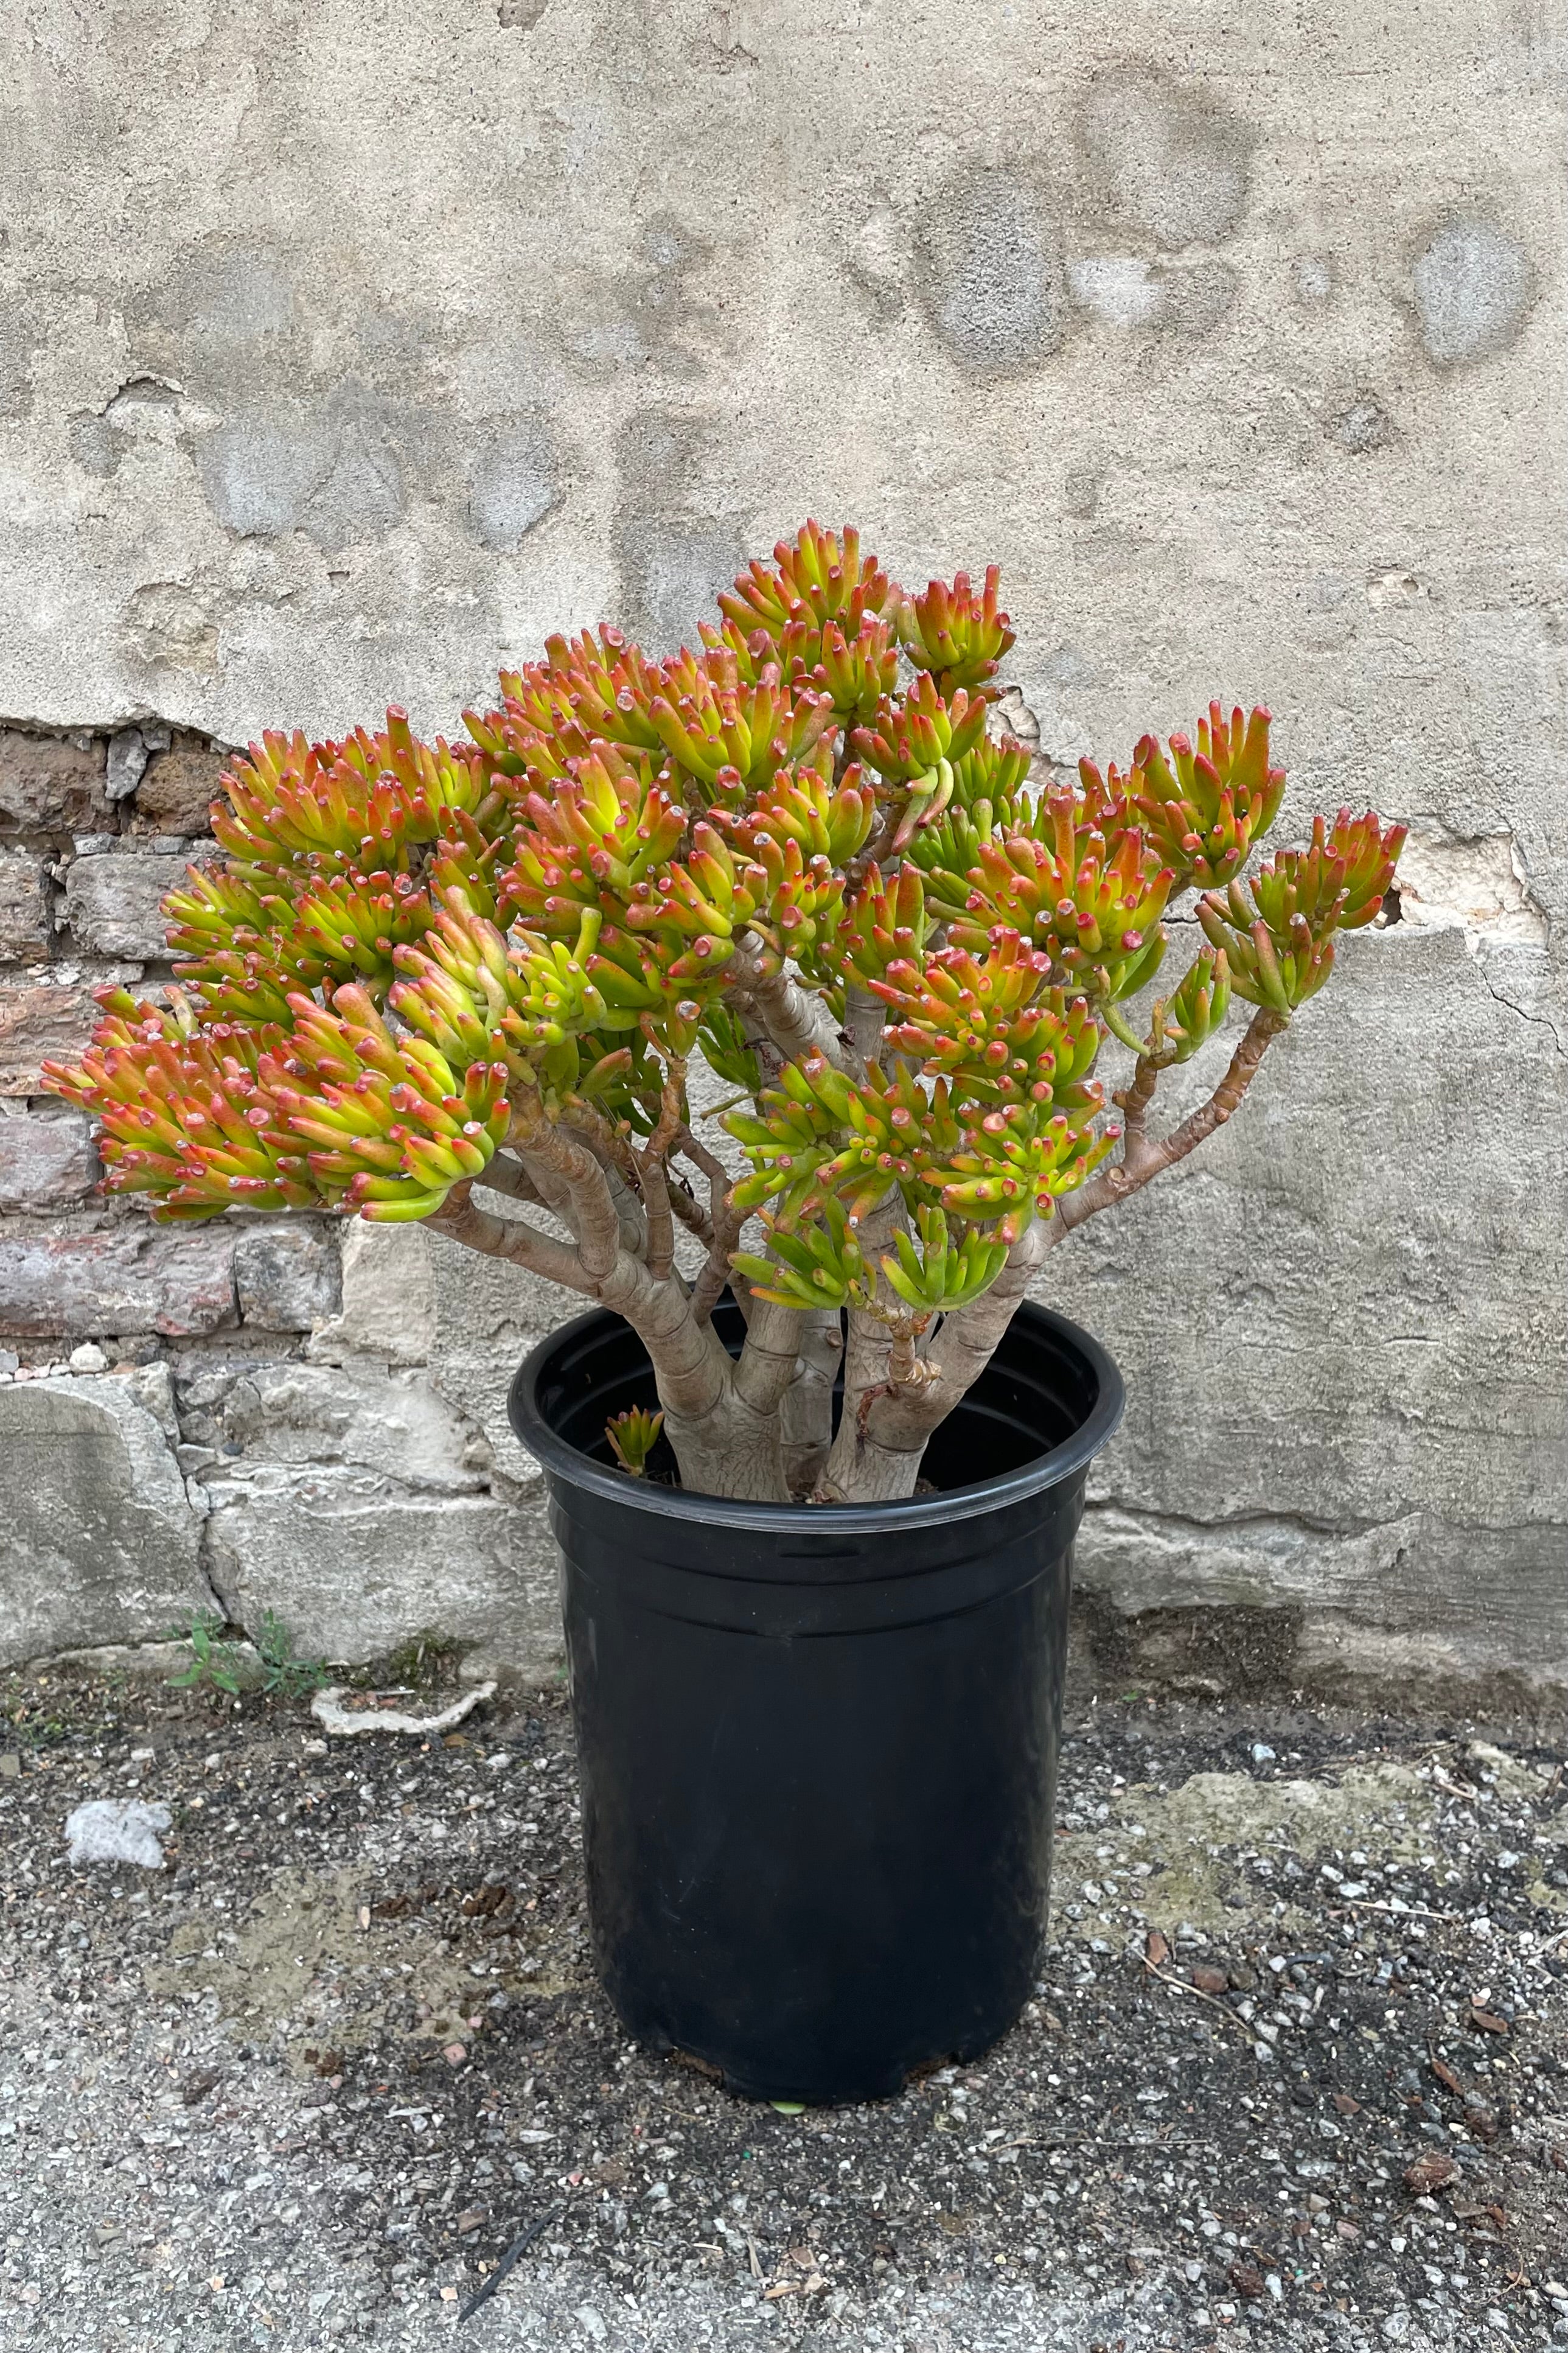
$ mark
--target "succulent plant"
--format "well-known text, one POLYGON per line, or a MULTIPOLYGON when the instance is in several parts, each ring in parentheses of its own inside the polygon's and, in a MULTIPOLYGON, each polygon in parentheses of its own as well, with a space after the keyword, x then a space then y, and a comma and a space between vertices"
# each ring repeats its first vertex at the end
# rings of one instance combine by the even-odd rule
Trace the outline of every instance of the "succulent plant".
MULTIPOLYGON (((1404 833, 1345 810, 1244 879, 1282 802, 1267 712, 1211 707, 1191 735, 1143 736, 1127 764, 1035 787, 1027 747, 994 730, 999 666, 1015 640, 994 568, 906 594, 847 531, 806 527, 739 579, 691 649, 655 662, 612 628, 548 640, 542 659, 501 677, 498 708, 466 713, 467 742, 417 741, 402 712, 339 743, 269 733, 233 766, 213 825, 225 859, 166 903, 180 982, 159 1005, 108 989, 91 1050, 50 1083, 100 1117, 109 1188, 147 1194, 160 1219, 306 1208, 414 1221, 528 1268, 626 1316, 645 1341, 684 1482, 718 1494, 855 1500, 912 1493, 927 1439, 980 1374, 1054 1241, 1185 1156, 1239 1105, 1270 1042, 1330 976, 1337 934, 1376 917, 1404 833), (1157 1081, 1223 1029, 1234 997, 1253 1010, 1208 1101, 1161 1138, 1148 1129, 1157 1081), (1195 889, 1205 944, 1166 993, 1132 1010, 1163 969, 1171 901, 1195 889), (689 1087, 700 1061, 732 1097, 723 1118, 744 1166, 737 1179, 702 1134, 689 1087), (738 1361, 714 1335, 712 1312, 729 1283, 747 1320, 738 1361), (1109 1041, 1134 1057, 1110 1118, 1099 1059, 1109 1041), (846 1405, 834 1426, 834 1369, 846 1348, 846 1405), (568 1240, 531 1221, 529 1205, 550 1211, 568 1240), (677 1227, 694 1238, 684 1273, 677 1265, 677 1227)), ((640 1474, 661 1418, 633 1414, 607 1433, 623 1467, 640 1474)))
POLYGON ((608 1419, 605 1433, 612 1452, 620 1468, 632 1477, 645 1476, 647 1465, 662 1432, 663 1412, 651 1412, 640 1408, 632 1408, 608 1419))

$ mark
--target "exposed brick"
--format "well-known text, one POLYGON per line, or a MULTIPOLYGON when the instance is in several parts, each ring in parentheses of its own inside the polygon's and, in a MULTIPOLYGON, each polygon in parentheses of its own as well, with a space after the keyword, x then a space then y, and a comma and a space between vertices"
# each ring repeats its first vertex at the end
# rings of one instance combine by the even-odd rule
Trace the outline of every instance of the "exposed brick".
POLYGON ((241 1236, 236 1246, 235 1269, 237 1301, 245 1323, 259 1329, 275 1332, 308 1332, 337 1314, 342 1300, 337 1250, 329 1234, 313 1222, 289 1220, 251 1229, 241 1236))
POLYGON ((167 955, 165 922, 160 910, 163 897, 184 882, 190 861, 182 856, 111 850, 76 858, 66 871, 65 913, 74 941, 87 951, 110 956, 159 957, 167 955))
POLYGON ((195 1335, 230 1327, 237 1322, 233 1273, 236 1230, 226 1224, 193 1229, 159 1229, 139 1215, 121 1224, 89 1233, 49 1237, 0 1236, 0 1336, 81 1339, 157 1332, 169 1336, 195 1335))
POLYGON ((30 956, 47 951, 51 934, 50 912, 45 860, 36 852, 18 846, 0 847, 0 958, 30 956))
POLYGON ((79 1204, 90 1191, 100 1173, 89 1121, 84 1114, 62 1107, 58 1112, 29 1113, 17 1109, 0 1118, 0 1211, 40 1210, 79 1204))
POLYGON ((184 731, 176 731, 169 749, 153 757, 137 788, 135 799, 137 830, 143 832, 199 836, 210 830, 210 803, 222 797, 218 779, 232 755, 184 731))
POLYGON ((98 740, 87 749, 64 738, 0 728, 0 826, 21 829, 82 831, 105 821, 109 806, 104 788, 105 748, 98 740))
POLYGON ((75 1060, 87 1045, 99 1015, 89 984, 60 985, 19 980, 0 984, 0 1097, 32 1096, 47 1092, 40 1070, 44 1060, 75 1060))

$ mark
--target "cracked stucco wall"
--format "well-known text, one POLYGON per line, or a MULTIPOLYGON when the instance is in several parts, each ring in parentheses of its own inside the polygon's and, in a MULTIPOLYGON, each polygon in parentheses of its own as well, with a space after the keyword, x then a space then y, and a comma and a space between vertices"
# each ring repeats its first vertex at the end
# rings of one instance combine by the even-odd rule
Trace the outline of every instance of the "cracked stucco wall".
MULTIPOLYGON (((70 1032, 89 978, 142 964, 155 888, 201 832, 204 762, 271 722, 337 730, 395 699, 437 728, 550 629, 610 617, 670 643, 721 575, 806 513, 858 516, 896 571, 1000 559, 1020 637, 1015 671, 1047 762, 1125 753, 1142 728, 1187 723, 1214 691, 1269 702, 1300 812, 1371 800, 1414 828, 1398 923, 1349 942, 1334 996, 1304 1015, 1239 1121, 1174 1181, 1083 1234, 1050 1268, 1051 1293, 1105 1335, 1131 1377, 1129 1426, 1099 1471, 1081 1566, 1110 1647, 1167 1662, 1173 1612, 1258 1613, 1289 1632, 1282 1666, 1568 1681, 1568 1446, 1564 1426, 1564 965, 1563 21, 1534 0, 1484 0, 1476 11, 1266 5, 1223 20, 1191 0, 1127 7, 631 5, 631 0, 390 0, 374 27, 342 0, 268 0, 247 14, 175 0, 74 13, 20 0, 0 26, 0 454, 8 550, 0 575, 0 710, 28 729, 0 761, 0 1053, 20 1240, 98 1230, 85 1139, 41 1118, 26 1073, 42 1031, 70 1032)), ((499 1408, 507 1374, 552 1303, 437 1257, 415 1375, 492 1450, 484 1493, 527 1498, 499 1408)), ((331 1350, 395 1367, 402 1340, 330 1338, 331 1309, 263 1339, 232 1288, 233 1318, 178 1345, 329 1366, 331 1350)), ((256 1460, 224 1508, 249 1525, 303 1477, 300 1464, 256 1460)), ((68 1284, 77 1330, 128 1295, 124 1267, 68 1284)), ((42 1330, 0 1345, 53 1361, 42 1330)))

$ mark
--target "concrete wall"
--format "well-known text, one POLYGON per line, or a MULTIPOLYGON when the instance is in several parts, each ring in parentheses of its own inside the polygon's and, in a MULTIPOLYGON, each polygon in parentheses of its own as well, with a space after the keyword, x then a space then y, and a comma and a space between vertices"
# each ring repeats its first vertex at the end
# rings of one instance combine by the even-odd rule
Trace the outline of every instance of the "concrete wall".
MULTIPOLYGON (((1564 1443, 1564 981, 1562 14, 1533 0, 1214 11, 1191 0, 1128 7, 528 0, 267 0, 248 12, 164 0, 74 11, 18 0, 0 27, 1 712, 23 726, 0 750, 0 1060, 8 1057, 0 1318, 26 1370, 89 1333, 172 1360, 205 1529, 196 1564, 236 1609, 299 1561, 424 1561, 405 1598, 422 1610, 442 1542, 476 1562, 467 1609, 547 1624, 541 1548, 498 1409, 503 1375, 551 1303, 418 1244, 424 1336, 374 1334, 375 1270, 356 1260, 359 1323, 334 1342, 330 1236, 313 1300, 250 1311, 228 1258, 185 1282, 94 1202, 80 1129, 39 1111, 25 1075, 40 1030, 69 1030, 94 974, 151 965, 145 913, 198 825, 208 748, 278 721, 336 730, 397 698, 438 727, 549 628, 612 617, 670 643, 719 578, 805 514, 857 517, 903 577, 998 557, 1021 638, 1015 670, 1049 762, 1188 721, 1214 691, 1271 703, 1296 809, 1370 799, 1415 828, 1400 923, 1349 944, 1342 984, 1274 1056, 1248 1113, 1176 1182, 1085 1234, 1052 1270, 1052 1293, 1103 1333, 1132 1377, 1129 1428, 1101 1469, 1083 1561, 1105 1651, 1135 1672, 1195 1672, 1193 1628, 1251 1629, 1282 1672, 1431 1671, 1568 1683, 1568 1447, 1564 1443), (424 1423, 425 1488, 374 1451, 381 1381, 424 1423), (258 1400, 249 1359, 309 1366, 258 1400)), ((296 1602, 321 1639, 342 1609, 298 1576, 296 1602)))

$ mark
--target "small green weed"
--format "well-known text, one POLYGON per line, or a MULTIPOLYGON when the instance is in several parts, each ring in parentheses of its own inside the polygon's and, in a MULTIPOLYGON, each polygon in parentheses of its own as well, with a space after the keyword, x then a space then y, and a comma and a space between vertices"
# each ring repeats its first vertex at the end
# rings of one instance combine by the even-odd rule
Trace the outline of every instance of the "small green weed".
POLYGON ((193 1655, 189 1665, 169 1680, 174 1688, 207 1688, 231 1697, 248 1690, 289 1700, 307 1697, 327 1681, 324 1662, 296 1657, 288 1629, 274 1611, 264 1612, 253 1644, 260 1665, 258 1673, 236 1645, 224 1639, 224 1620, 213 1614, 199 1614, 192 1618, 187 1636, 193 1655))
POLYGON ((190 1689, 206 1687, 230 1696, 237 1696, 245 1686, 239 1653, 223 1639, 224 1620, 213 1614, 196 1614, 191 1620, 187 1637, 193 1652, 190 1665, 168 1679, 172 1687, 190 1689))
POLYGON ((262 1662, 263 1675, 260 1688, 264 1694, 292 1699, 306 1697, 323 1686, 328 1678, 324 1661, 301 1659, 294 1654, 289 1630, 274 1611, 264 1611, 255 1643, 262 1662))

